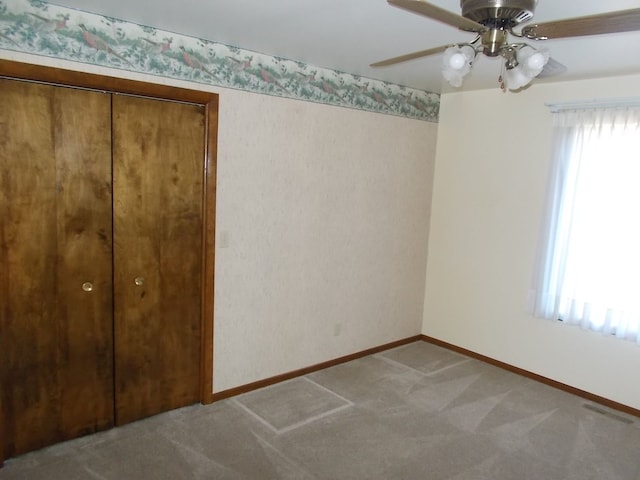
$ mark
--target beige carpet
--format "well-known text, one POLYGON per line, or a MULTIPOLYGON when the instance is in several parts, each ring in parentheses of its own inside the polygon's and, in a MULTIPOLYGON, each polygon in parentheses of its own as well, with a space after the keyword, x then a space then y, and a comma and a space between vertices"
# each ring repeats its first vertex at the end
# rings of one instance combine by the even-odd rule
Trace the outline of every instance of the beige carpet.
POLYGON ((615 412, 552 388, 421 341, 206 406, 187 407, 105 432, 78 439, 7 461, 0 473, 0 480, 15 479, 44 480, 107 479, 296 479, 448 479, 452 480, 555 479, 640 480, 640 419, 615 412))

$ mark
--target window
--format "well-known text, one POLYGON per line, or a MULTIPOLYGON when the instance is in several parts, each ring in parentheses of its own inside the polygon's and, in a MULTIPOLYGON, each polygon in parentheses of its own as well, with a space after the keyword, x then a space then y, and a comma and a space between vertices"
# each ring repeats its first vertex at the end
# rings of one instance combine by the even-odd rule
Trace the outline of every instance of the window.
POLYGON ((536 316, 561 321, 640 343, 640 107, 627 107, 567 110, 554 113, 553 166, 548 200, 543 252, 538 279, 536 299, 536 316))

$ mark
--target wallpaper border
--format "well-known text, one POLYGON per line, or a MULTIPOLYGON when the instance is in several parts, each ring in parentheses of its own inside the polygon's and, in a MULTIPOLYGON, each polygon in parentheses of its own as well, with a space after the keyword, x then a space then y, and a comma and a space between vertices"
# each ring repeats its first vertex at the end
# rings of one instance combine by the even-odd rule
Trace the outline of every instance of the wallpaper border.
POLYGON ((267 55, 202 39, 165 31, 79 10, 66 8, 38 0, 0 0, 0 49, 25 53, 171 78, 264 94, 411 118, 437 123, 440 98, 438 94, 267 55))

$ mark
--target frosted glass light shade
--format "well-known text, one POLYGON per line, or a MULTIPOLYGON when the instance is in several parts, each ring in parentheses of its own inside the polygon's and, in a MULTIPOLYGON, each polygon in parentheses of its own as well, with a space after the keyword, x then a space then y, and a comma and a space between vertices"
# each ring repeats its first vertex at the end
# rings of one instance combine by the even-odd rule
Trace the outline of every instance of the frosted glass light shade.
POLYGON ((518 66, 511 69, 507 69, 505 73, 505 78, 507 87, 511 90, 517 90, 527 85, 532 81, 533 77, 529 76, 520 64, 518 66))
POLYGON ((516 67, 507 70, 505 75, 507 86, 510 90, 516 90, 522 88, 531 82, 533 78, 540 74, 549 60, 551 54, 546 50, 536 50, 529 46, 525 45, 518 50, 516 56, 518 63, 516 67))
POLYGON ((548 60, 545 57, 542 52, 534 52, 527 60, 527 68, 534 71, 539 70, 540 72, 548 60))
POLYGON ((462 84, 463 78, 471 71, 472 63, 475 57, 475 50, 470 45, 463 45, 461 46, 452 46, 446 49, 443 56, 443 63, 442 70, 443 76, 448 83, 455 87, 460 87, 462 84))

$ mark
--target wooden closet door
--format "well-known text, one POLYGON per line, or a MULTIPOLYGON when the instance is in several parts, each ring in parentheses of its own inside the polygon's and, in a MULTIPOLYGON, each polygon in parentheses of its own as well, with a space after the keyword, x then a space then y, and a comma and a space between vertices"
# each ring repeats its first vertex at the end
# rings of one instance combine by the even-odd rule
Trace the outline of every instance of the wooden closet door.
POLYGON ((202 256, 202 197, 204 154, 204 108, 200 106, 119 95, 113 96, 114 253, 115 404, 117 425, 199 401, 202 256))
POLYGON ((0 389, 1 419, 0 445, 5 457, 19 454, 86 433, 106 428, 113 424, 111 185, 110 96, 106 94, 0 79, 0 305, 0 389))

